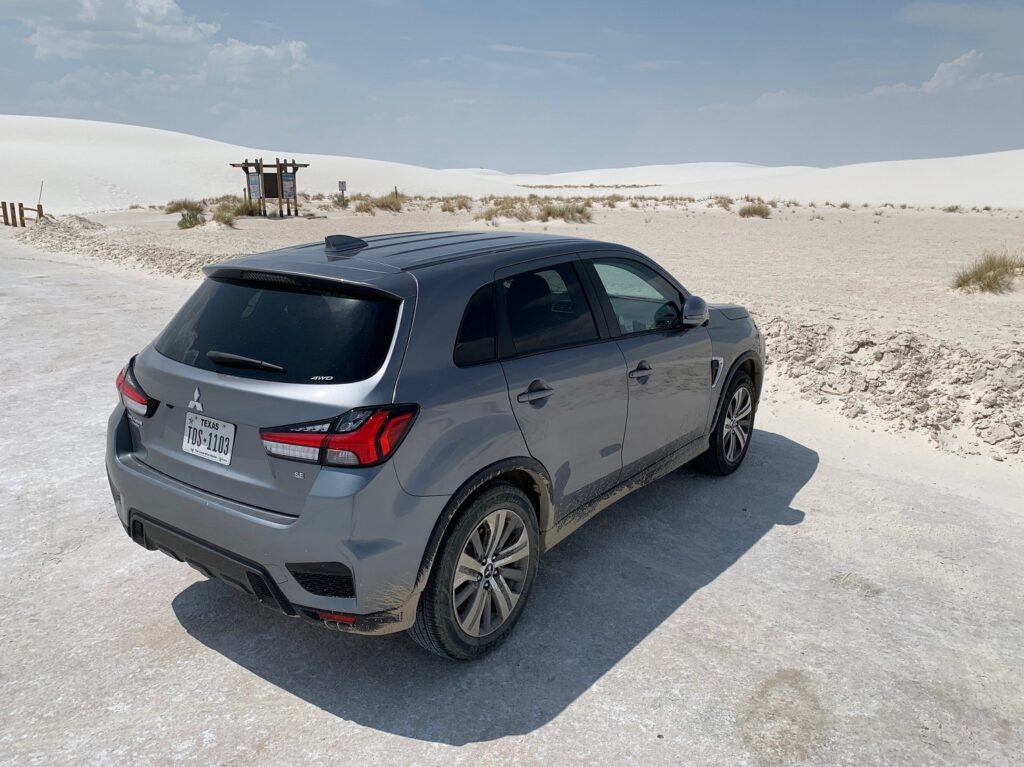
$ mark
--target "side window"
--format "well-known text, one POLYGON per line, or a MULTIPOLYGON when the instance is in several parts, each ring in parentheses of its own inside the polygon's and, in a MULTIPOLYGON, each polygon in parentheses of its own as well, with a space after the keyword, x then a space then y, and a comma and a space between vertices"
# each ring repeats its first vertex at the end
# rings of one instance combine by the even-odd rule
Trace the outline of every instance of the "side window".
POLYGON ((631 334, 672 328, 680 318, 682 299, 680 293, 665 279, 647 266, 628 259, 596 259, 592 262, 599 279, 607 294, 622 334, 631 334))
POLYGON ((598 332, 594 319, 572 264, 564 263, 505 278, 498 284, 504 295, 509 327, 516 352, 521 354, 547 350, 598 339, 598 332))
POLYGON ((457 365, 462 366, 493 361, 496 357, 494 291, 492 283, 477 290, 468 302, 461 324, 454 351, 454 360, 457 365))

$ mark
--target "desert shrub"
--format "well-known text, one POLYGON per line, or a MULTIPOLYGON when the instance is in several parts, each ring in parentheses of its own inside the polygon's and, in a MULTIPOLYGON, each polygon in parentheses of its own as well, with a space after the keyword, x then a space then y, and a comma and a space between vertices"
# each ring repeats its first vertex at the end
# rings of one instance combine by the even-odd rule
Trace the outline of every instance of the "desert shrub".
POLYGON ((770 218, 771 212, 771 208, 767 203, 747 203, 741 207, 738 212, 739 217, 746 218, 758 217, 764 219, 770 218))
POLYGON ((529 221, 534 217, 532 209, 525 199, 518 197, 491 197, 489 206, 476 215, 477 220, 492 221, 497 218, 511 218, 521 221, 529 221))
POLYGON ((441 198, 441 211, 453 214, 460 210, 470 211, 472 206, 469 196, 448 196, 441 198))
POLYGON ((991 212, 993 208, 989 205, 985 205, 987 206, 983 206, 981 210, 985 212, 991 212))
POLYGON ((383 196, 374 198, 372 203, 376 209, 392 212, 401 212, 403 205, 402 197, 398 194, 393 193, 383 196))
POLYGON ((183 229, 189 229, 206 223, 205 216, 200 212, 192 210, 182 210, 181 217, 177 224, 178 228, 183 229))
POLYGON ((350 198, 340 192, 332 194, 330 198, 331 206, 344 210, 348 209, 350 202, 350 198))
POLYGON ((613 194, 605 197, 603 203, 604 207, 609 208, 615 208, 619 202, 623 202, 625 198, 621 195, 617 194, 613 194))
POLYGON ((722 195, 714 196, 712 201, 714 205, 728 211, 730 211, 734 201, 731 197, 722 195))
POLYGON ((957 205, 950 205, 943 208, 942 211, 946 213, 958 213, 962 212, 961 206, 957 205))
POLYGON ((232 204, 224 202, 216 206, 212 214, 213 220, 229 227, 234 228, 236 219, 232 204))
POLYGON ((231 210, 235 216, 257 216, 260 212, 260 207, 257 201, 240 198, 231 206, 231 210))
POLYGON ((838 207, 842 209, 849 209, 851 208, 851 204, 849 202, 845 201, 838 206, 838 207))
POLYGON ((542 222, 559 218, 568 223, 588 223, 592 221, 592 212, 589 206, 583 203, 575 202, 568 202, 564 203, 546 203, 541 205, 536 218, 542 222))
POLYGON ((206 207, 202 202, 186 198, 171 201, 164 206, 164 210, 167 214, 190 212, 194 214, 201 215, 206 207))
POLYGON ((375 215, 375 207, 371 200, 367 199, 361 199, 357 201, 354 209, 357 214, 362 213, 368 213, 371 215, 375 215))
POLYGON ((1024 254, 1013 255, 1008 252, 985 251, 982 256, 973 263, 956 274, 952 284, 953 288, 966 291, 977 291, 991 293, 1001 293, 1010 289, 1016 276, 1024 275, 1024 254))
POLYGON ((144 206, 140 204, 134 203, 129 206, 129 210, 145 209, 144 208, 144 206))

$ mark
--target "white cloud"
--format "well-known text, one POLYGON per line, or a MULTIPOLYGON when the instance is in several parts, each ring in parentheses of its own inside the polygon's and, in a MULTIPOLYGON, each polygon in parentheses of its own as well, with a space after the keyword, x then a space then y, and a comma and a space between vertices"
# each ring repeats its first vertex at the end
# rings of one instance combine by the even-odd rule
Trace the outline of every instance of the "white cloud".
POLYGON ((217 43, 211 47, 201 68, 200 75, 205 81, 213 83, 241 84, 283 76, 301 68, 306 60, 306 44, 302 41, 288 40, 269 46, 251 44, 230 37, 225 43, 217 43))
POLYGON ((595 56, 583 52, 532 48, 523 46, 499 43, 487 45, 487 49, 495 52, 540 57, 558 61, 590 61, 597 60, 595 56))
POLYGON ((941 89, 957 87, 976 80, 983 55, 975 50, 971 50, 952 61, 940 64, 937 68, 932 78, 922 84, 920 90, 926 93, 931 93, 941 89))
POLYGON ((29 29, 28 41, 36 58, 83 58, 90 53, 152 44, 183 45, 199 43, 208 39, 219 30, 219 25, 186 15, 174 0, 80 0, 74 3, 45 0, 34 2, 10 2, 3 16, 20 19, 29 29))

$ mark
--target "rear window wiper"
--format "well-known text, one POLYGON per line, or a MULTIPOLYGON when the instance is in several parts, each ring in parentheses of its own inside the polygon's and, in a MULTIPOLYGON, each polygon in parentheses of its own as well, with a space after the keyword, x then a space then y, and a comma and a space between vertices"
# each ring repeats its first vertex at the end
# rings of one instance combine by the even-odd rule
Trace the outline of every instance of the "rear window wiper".
POLYGON ((207 358, 216 364, 223 366, 241 368, 254 369, 282 373, 286 372, 285 368, 279 365, 269 362, 253 358, 215 350, 211 350, 206 353, 207 358))

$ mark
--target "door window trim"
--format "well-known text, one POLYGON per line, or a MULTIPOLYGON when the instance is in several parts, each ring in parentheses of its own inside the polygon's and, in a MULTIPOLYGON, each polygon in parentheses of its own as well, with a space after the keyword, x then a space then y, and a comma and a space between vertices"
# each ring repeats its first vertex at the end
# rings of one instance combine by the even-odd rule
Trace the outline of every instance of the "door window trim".
POLYGON ((596 270, 595 261, 626 261, 651 270, 658 276, 665 280, 667 284, 679 293, 679 310, 681 314, 686 295, 664 272, 652 264, 640 260, 622 251, 597 251, 588 253, 581 260, 581 271, 585 272, 598 301, 610 338, 628 338, 656 334, 667 336, 684 332, 688 328, 684 327, 669 329, 655 328, 627 333, 622 332, 609 296, 596 270))
POLYGON ((612 338, 603 307, 600 302, 600 296, 594 289, 578 254, 563 254, 555 257, 540 259, 500 269, 495 273, 494 292, 496 314, 497 356, 498 361, 522 358, 563 350, 583 347, 608 341, 612 338), (502 280, 519 275, 556 267, 568 264, 579 282, 588 311, 594 322, 598 334, 596 338, 585 341, 559 345, 541 350, 518 352, 515 347, 509 322, 505 293, 498 284, 502 280))

